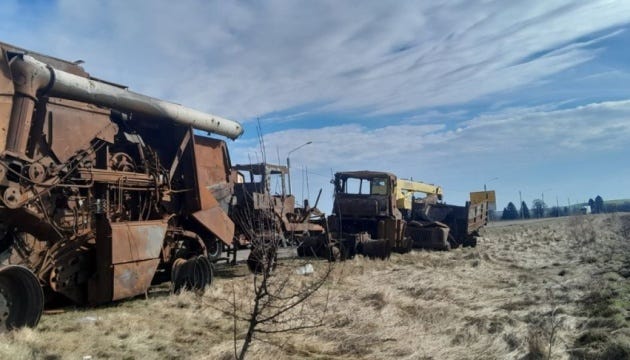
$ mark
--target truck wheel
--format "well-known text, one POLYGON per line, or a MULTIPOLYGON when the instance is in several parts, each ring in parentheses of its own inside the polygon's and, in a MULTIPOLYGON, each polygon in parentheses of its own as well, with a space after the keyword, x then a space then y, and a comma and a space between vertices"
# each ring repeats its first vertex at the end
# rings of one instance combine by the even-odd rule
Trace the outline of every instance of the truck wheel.
POLYGON ((454 249, 458 248, 461 244, 449 233, 448 236, 448 244, 449 246, 447 250, 454 249))
POLYGON ((469 236, 471 237, 467 238, 463 245, 465 247, 476 247, 478 239, 478 237, 476 236, 469 236))

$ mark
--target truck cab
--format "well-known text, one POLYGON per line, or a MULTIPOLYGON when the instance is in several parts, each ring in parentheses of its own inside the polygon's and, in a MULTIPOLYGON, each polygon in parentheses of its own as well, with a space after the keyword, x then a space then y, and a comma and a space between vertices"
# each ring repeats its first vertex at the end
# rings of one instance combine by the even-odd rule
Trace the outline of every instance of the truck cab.
POLYGON ((333 213, 328 219, 328 225, 334 237, 338 239, 339 246, 344 256, 353 256, 356 252, 372 257, 386 258, 390 255, 391 251, 406 252, 411 250, 411 243, 405 235, 405 221, 400 210, 396 207, 396 175, 385 172, 365 171, 337 172, 333 181, 335 189, 335 197, 333 205, 333 213))

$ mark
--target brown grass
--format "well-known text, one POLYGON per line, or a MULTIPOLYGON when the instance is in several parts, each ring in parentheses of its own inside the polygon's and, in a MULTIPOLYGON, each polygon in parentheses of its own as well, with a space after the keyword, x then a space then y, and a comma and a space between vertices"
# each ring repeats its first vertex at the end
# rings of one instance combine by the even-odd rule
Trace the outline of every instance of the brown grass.
MULTIPOLYGON (((324 292, 308 304, 313 307, 328 305, 325 327, 289 334, 282 334, 254 344, 249 355, 253 359, 389 359, 464 359, 547 358, 549 347, 549 323, 560 321, 551 349, 551 359, 587 358, 592 355, 614 357, 629 353, 630 337, 627 321, 630 301, 627 277, 630 272, 629 251, 619 251, 630 215, 592 216, 577 220, 567 218, 541 222, 517 223, 507 226, 494 225, 486 229, 477 248, 462 248, 447 252, 416 251, 403 255, 393 255, 390 261, 356 259, 337 265, 324 292), (575 226, 591 226, 595 236, 585 229, 586 239, 579 239, 575 226)), ((243 266, 222 271, 223 276, 201 297, 191 294, 169 295, 166 288, 152 289, 148 300, 136 299, 94 309, 67 309, 61 314, 44 316, 38 328, 0 335, 0 358, 25 359, 76 359, 88 355, 95 359, 231 359, 233 352, 233 321, 216 309, 235 291, 245 307, 252 277, 243 266)), ((298 263, 285 261, 278 271, 293 272, 298 263)), ((314 261, 315 272, 324 270, 326 263, 314 261)), ((241 326, 236 332, 241 340, 244 334, 241 326)))

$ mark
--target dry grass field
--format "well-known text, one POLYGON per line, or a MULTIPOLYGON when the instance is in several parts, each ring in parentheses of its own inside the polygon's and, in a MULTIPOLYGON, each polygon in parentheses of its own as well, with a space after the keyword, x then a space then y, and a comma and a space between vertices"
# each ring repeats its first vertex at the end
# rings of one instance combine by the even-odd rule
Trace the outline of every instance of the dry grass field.
MULTIPOLYGON (((248 356, 253 359, 392 359, 630 359, 630 213, 525 222, 496 223, 486 228, 478 246, 445 252, 416 251, 403 255, 393 255, 389 261, 372 261, 361 258, 336 264, 329 282, 306 306, 323 316, 326 326, 295 333, 282 333, 254 342, 248 356)), ((170 295, 165 287, 152 290, 148 299, 140 298, 94 309, 65 309, 62 313, 44 315, 38 327, 0 335, 0 358, 23 359, 233 359, 233 320, 219 311, 236 293, 237 303, 244 304, 253 280, 243 265, 221 270, 222 275, 202 297, 192 294, 170 295)), ((295 274, 298 260, 285 260, 277 270, 278 275, 292 274, 294 283, 309 280, 309 276, 295 274)), ((327 262, 313 261, 315 272, 324 271, 327 262)), ((244 325, 238 322, 236 334, 240 340, 244 335, 244 325)))

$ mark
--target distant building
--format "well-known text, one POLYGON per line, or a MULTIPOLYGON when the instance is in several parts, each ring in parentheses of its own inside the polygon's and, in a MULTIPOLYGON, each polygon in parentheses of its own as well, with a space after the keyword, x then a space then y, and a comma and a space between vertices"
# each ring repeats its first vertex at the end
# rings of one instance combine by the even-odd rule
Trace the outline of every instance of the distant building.
POLYGON ((580 210, 581 213, 584 214, 591 214, 591 207, 588 205, 584 206, 582 206, 580 210))

